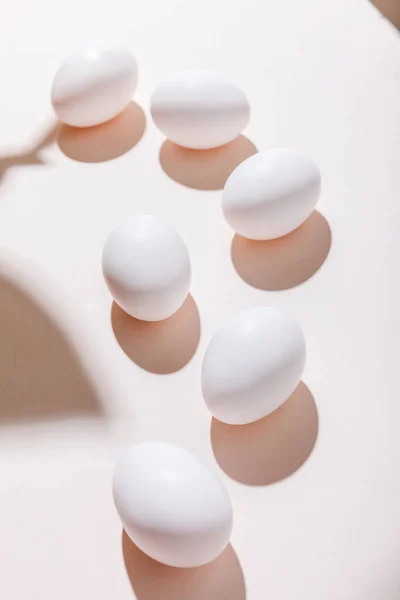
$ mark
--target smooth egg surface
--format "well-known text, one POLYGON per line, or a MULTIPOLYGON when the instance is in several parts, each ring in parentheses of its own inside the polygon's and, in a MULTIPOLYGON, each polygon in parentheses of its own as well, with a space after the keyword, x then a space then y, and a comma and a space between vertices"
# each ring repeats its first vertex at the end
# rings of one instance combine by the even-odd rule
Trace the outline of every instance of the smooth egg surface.
POLYGON ((59 120, 66 124, 76 127, 89 127, 103 123, 111 119, 121 112, 129 103, 136 88, 138 79, 138 70, 136 61, 130 51, 118 45, 113 45, 97 42, 91 42, 82 51, 69 55, 60 66, 55 76, 52 91, 52 104, 59 120))
POLYGON ((113 482, 113 494, 116 507, 126 531, 132 540, 143 552, 159 562, 175 567, 193 567, 202 565, 215 559, 227 546, 232 528, 232 505, 228 494, 221 481, 192 454, 171 444, 147 442, 133 447, 122 458, 116 466, 113 482))
POLYGON ((107 239, 103 250, 102 261, 103 274, 110 292, 117 303, 125 312, 138 319, 146 321, 158 321, 170 317, 181 307, 189 293, 191 277, 190 257, 186 246, 181 237, 166 223, 160 218, 149 215, 133 215, 114 229, 107 239))
POLYGON ((318 168, 312 160, 302 153, 292 149, 276 149, 257 154, 247 159, 236 168, 227 180, 223 193, 222 205, 225 218, 234 231, 244 237, 256 240, 268 240, 286 235, 301 225, 311 214, 319 198, 321 183, 321 176, 318 168))
POLYGON ((172 141, 181 146, 194 149, 208 149, 221 146, 233 140, 241 133, 248 123, 250 118, 250 105, 245 95, 239 87, 212 71, 198 69, 179 71, 160 84, 154 92, 151 101, 151 112, 154 122, 164 135, 172 141))
POLYGON ((242 311, 221 327, 210 342, 204 358, 202 370, 202 390, 205 401, 212 415, 222 422, 239 425, 256 421, 279 408, 290 396, 300 381, 304 370, 306 357, 305 339, 301 328, 293 318, 281 310, 270 307, 259 307, 242 311))

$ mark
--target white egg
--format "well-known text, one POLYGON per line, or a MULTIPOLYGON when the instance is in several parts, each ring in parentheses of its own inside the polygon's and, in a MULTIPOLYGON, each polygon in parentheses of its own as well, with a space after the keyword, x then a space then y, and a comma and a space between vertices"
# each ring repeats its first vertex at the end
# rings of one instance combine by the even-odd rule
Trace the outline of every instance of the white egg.
POLYGON ((110 292, 119 306, 127 313, 138 319, 146 321, 158 321, 168 318, 181 307, 189 293, 191 277, 190 257, 186 245, 178 234, 160 218, 148 215, 133 215, 114 229, 107 239, 103 250, 102 261, 103 274, 110 292))
POLYGON ((178 72, 159 85, 154 92, 151 101, 151 113, 156 125, 167 137, 178 145, 194 149, 208 149, 221 146, 233 140, 241 133, 248 123, 250 118, 250 106, 245 94, 234 84, 214 72, 200 69, 193 69, 178 72))
POLYGON ((275 149, 267 152, 256 154, 247 159, 236 168, 227 180, 223 193, 222 205, 225 218, 234 231, 244 237, 256 240, 267 240, 284 236, 298 227, 310 216, 319 198, 321 183, 320 171, 312 160, 300 152, 289 149, 275 149))
POLYGON ((300 381, 305 365, 306 352, 303 332, 295 320, 284 312, 278 309, 269 307, 259 307, 240 312, 219 329, 209 345, 204 358, 202 372, 202 389, 204 398, 210 411, 218 420, 230 424, 245 424, 258 420, 279 408, 290 396, 300 381))
POLYGON ((137 85, 138 75, 137 63, 130 51, 120 46, 94 42, 89 44, 81 51, 68 56, 59 68, 55 76, 52 91, 52 104, 58 118, 63 122, 71 126, 80 127, 89 127, 103 123, 111 119, 121 112, 130 102, 137 85))
POLYGON ((175 567, 193 567, 202 565, 215 559, 228 545, 232 527, 232 505, 228 494, 221 481, 192 454, 173 445, 161 443, 142 443, 130 449, 116 466, 113 482, 113 492, 115 504, 125 530, 134 543, 146 554, 159 562, 175 567))

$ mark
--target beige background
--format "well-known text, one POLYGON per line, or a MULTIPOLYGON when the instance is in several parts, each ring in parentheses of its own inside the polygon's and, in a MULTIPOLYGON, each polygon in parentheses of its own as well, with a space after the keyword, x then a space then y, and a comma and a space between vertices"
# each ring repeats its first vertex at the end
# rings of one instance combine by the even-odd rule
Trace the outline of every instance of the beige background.
POLYGON ((367 0, 267 0, 134 0, 2 1, 0 27, 0 499, 0 597, 9 600, 181 600, 397 600, 400 596, 400 408, 398 382, 400 210, 400 40, 398 32, 367 0), (112 503, 110 483, 113 466, 122 449, 141 440, 171 441, 195 453, 223 478, 233 499, 235 518, 232 546, 213 565, 185 572, 165 568, 145 558, 124 538, 112 503), (206 344, 223 320, 240 309, 260 304, 279 306, 295 315, 304 329, 308 346, 308 361, 303 383, 281 411, 247 428, 230 428, 211 421, 201 398, 199 375, 206 344), (194 271, 192 296, 171 322, 148 327, 125 317, 111 302, 101 276, 100 257, 103 241, 115 222, 135 211, 162 214, 182 234, 190 249, 194 271), (323 191, 318 210, 301 230, 273 244, 255 244, 234 237, 220 215, 220 190, 231 169, 249 154, 278 145, 302 148, 314 157, 323 172, 323 191), (179 150, 164 141, 148 117, 149 97, 156 83, 171 70, 193 66, 213 68, 238 82, 250 97, 254 115, 244 137, 225 149, 199 154, 179 150), (49 99, 52 77, 63 55, 91 38, 118 40, 130 46, 140 64, 140 83, 134 104, 114 122, 92 131, 55 130, 49 99))

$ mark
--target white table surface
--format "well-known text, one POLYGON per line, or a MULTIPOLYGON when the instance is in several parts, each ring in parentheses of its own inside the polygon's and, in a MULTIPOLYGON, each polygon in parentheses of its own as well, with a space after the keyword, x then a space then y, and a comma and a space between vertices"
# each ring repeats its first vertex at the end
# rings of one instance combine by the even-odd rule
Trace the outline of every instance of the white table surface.
POLYGON ((399 370, 400 136, 400 35, 367 0, 142 0, 3 1, 0 25, 0 501, 0 597, 9 600, 226 600, 397 600, 400 596, 400 399, 397 378, 399 370), (169 569, 147 559, 125 540, 112 502, 110 481, 115 462, 123 449, 142 440, 170 441, 195 453, 223 479, 232 497, 235 515, 232 545, 217 562, 189 572, 169 569), (213 424, 202 400, 199 379, 202 357, 208 342, 223 320, 241 309, 261 304, 279 306, 296 316, 305 331, 309 354, 303 386, 280 412, 252 427, 240 429, 213 424), (136 324, 115 310, 111 322, 111 300, 101 276, 100 256, 104 239, 115 223, 133 212, 149 212, 165 216, 189 244, 193 267, 192 298, 173 323, 151 329, 136 324), (236 238, 231 253, 232 233, 221 217, 219 187, 234 163, 253 151, 253 143, 260 151, 277 145, 301 148, 314 157, 323 173, 323 190, 318 212, 302 231, 274 246, 248 244, 236 238), (211 68, 233 79, 247 92, 253 108, 252 121, 237 145, 210 155, 192 156, 165 145, 158 160, 163 139, 149 118, 149 97, 157 82, 171 71, 194 66, 211 68), (92 133, 52 132, 54 123, 49 98, 53 75, 62 57, 91 38, 121 41, 133 50, 140 65, 140 82, 133 107, 116 122, 92 133))

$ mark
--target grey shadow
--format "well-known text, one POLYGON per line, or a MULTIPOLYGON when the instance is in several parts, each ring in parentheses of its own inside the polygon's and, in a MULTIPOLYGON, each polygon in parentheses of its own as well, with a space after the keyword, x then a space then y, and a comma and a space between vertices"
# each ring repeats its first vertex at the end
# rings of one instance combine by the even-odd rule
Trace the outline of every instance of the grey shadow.
POLYGON ((173 315, 166 320, 155 322, 141 321, 130 316, 126 313, 113 301, 111 316, 112 325, 117 341, 129 358, 139 366, 150 372, 158 374, 168 374, 176 372, 186 366, 195 354, 199 343, 201 330, 199 312, 193 297, 189 295, 181 308, 173 315))
POLYGON ((400 0, 371 0, 373 5, 380 11, 383 16, 387 19, 400 31, 400 0))
POLYGON ((181 569, 167 566, 157 562, 147 556, 136 547, 124 531, 122 538, 122 547, 126 570, 137 600, 246 600, 246 593, 244 577, 240 563, 231 545, 229 545, 221 555, 212 562, 200 567, 181 569))
POLYGON ((248 239, 236 234, 233 239, 231 250, 232 263, 240 277, 248 284, 259 289, 269 291, 276 291, 288 289, 298 286, 309 279, 318 271, 325 261, 330 251, 332 237, 330 227, 325 218, 318 211, 313 211, 310 217, 298 228, 289 234, 278 239, 267 241, 256 241, 248 239))
POLYGON ((223 471, 234 480, 253 486, 263 486, 275 483, 288 477, 298 470, 306 461, 312 452, 318 436, 318 413, 314 398, 307 386, 301 382, 292 395, 279 409, 260 420, 247 425, 227 425, 213 418, 211 425, 211 443, 216 460, 223 471))
POLYGON ((168 140, 164 142, 160 150, 159 158, 162 169, 171 179, 187 187, 200 190, 222 190, 229 176, 238 165, 258 151, 255 145, 247 138, 241 135, 231 142, 218 148, 207 150, 194 150, 181 147, 168 140))
POLYGON ((75 350, 64 331, 47 313, 44 307, 26 291, 10 280, 0 275, 0 422, 15 421, 36 421, 40 419, 64 416, 91 416, 100 417, 103 412, 102 405, 86 372, 75 350))
POLYGON ((57 142, 60 149, 67 157, 79 162, 96 163, 112 160, 126 153, 139 143, 144 134, 146 126, 146 117, 141 107, 136 102, 131 102, 126 109, 110 121, 97 126, 85 128, 75 128, 64 124, 61 126, 57 142))
POLYGON ((7 171, 15 167, 25 167, 43 165, 47 164, 40 155, 41 151, 55 142, 57 138, 59 129, 58 123, 50 123, 45 129, 33 146, 27 150, 18 153, 0 156, 0 184, 7 173, 7 171))

